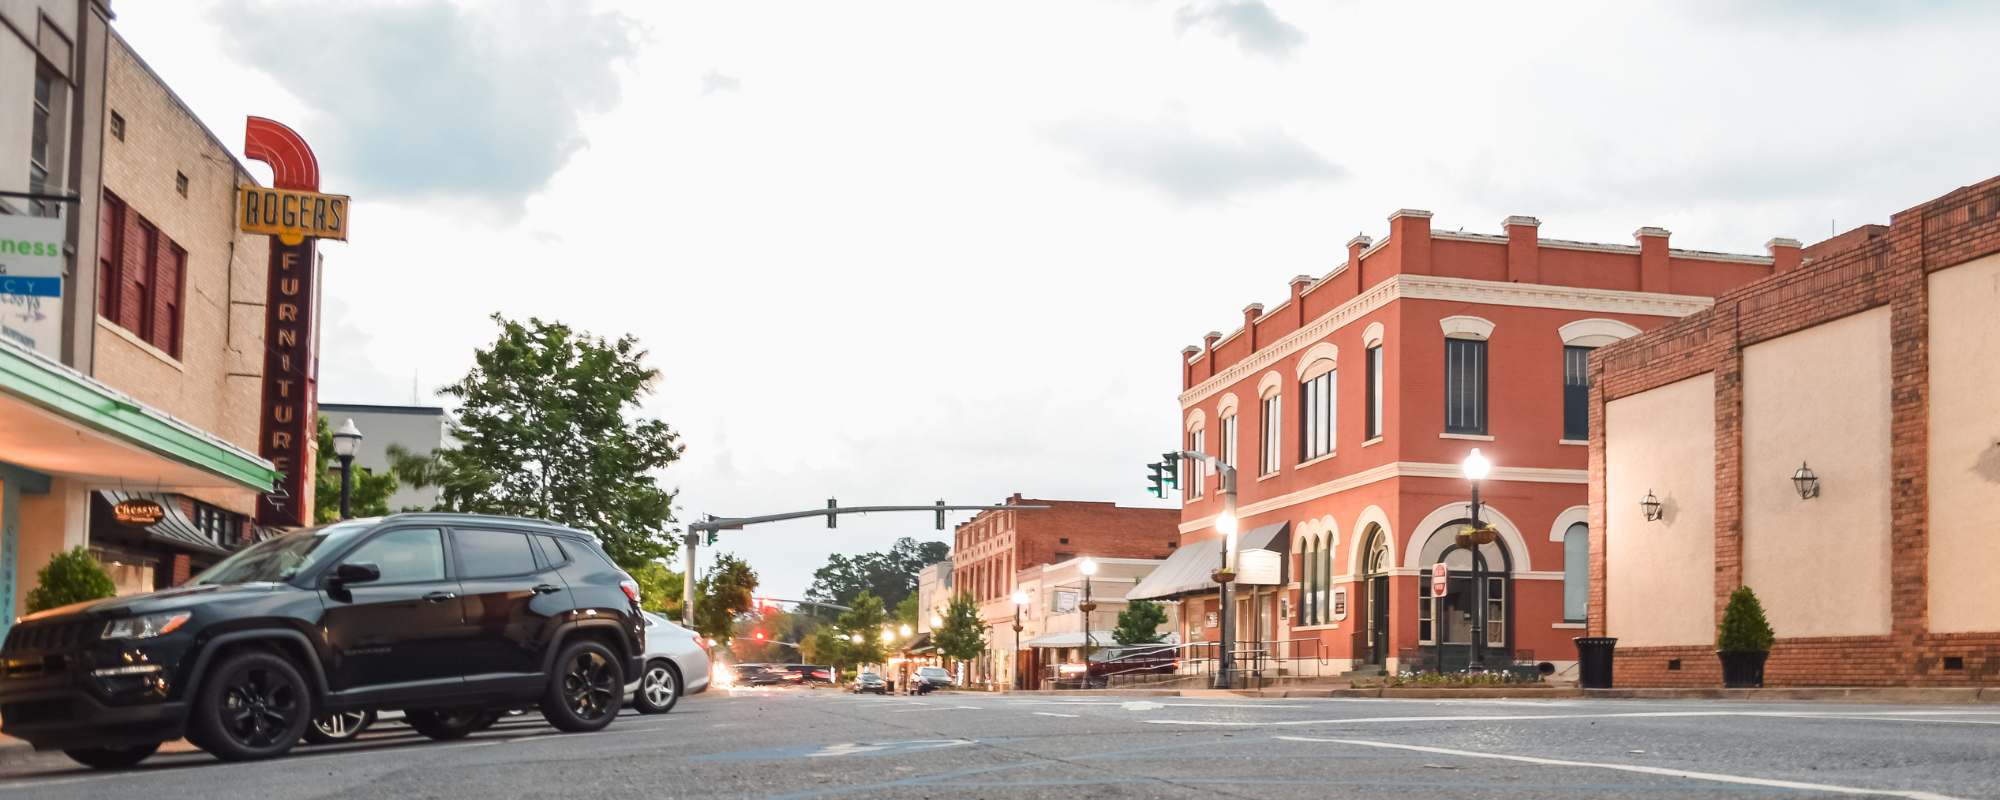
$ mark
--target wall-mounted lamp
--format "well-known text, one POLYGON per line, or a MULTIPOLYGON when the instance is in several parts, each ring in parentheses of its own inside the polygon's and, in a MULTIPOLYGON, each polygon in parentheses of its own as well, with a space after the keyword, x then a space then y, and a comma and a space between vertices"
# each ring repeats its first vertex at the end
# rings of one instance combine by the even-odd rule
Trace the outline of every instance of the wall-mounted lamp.
POLYGON ((1645 520, 1649 522, 1662 520, 1663 516, 1663 505, 1650 490, 1641 503, 1645 520))
POLYGON ((1818 480, 1815 474, 1803 461, 1802 465, 1792 478, 1796 490, 1802 499, 1810 499, 1818 497, 1820 489, 1818 480))

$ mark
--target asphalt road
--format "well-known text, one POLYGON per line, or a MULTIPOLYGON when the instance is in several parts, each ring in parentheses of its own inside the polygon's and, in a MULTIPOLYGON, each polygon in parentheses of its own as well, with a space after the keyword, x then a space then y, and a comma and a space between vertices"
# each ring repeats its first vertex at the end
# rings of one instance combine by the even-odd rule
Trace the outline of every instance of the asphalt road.
POLYGON ((322 798, 775 798, 1382 797, 1463 798, 1733 797, 1883 795, 1917 798, 2000 798, 2000 706, 1887 706, 1559 700, 1229 699, 999 696, 970 693, 904 699, 793 689, 696 695, 665 716, 626 715, 599 734, 557 734, 534 715, 513 718, 461 742, 430 743, 399 724, 383 724, 349 745, 299 748, 282 760, 228 765, 198 752, 164 752, 131 771, 108 773, 81 769, 59 754, 0 755, 0 798, 189 800, 322 798))

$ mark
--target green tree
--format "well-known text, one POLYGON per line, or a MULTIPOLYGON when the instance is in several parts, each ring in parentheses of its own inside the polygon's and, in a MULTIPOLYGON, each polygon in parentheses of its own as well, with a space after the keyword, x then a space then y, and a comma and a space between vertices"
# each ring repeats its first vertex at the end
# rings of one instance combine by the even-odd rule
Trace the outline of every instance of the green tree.
POLYGON ((887 552, 871 552, 852 557, 836 554, 830 557, 827 565, 815 572, 814 581, 808 589, 806 599, 851 607, 861 592, 868 591, 892 608, 898 607, 916 589, 918 572, 930 565, 950 558, 950 546, 942 542, 918 542, 908 536, 897 540, 887 552))
POLYGON ((1127 645, 1158 642, 1162 636, 1157 629, 1167 621, 1166 612, 1160 604, 1146 600, 1133 600, 1128 603, 1127 608, 1118 614, 1116 626, 1111 636, 1121 645, 1127 645))
POLYGON ((671 619, 679 619, 684 601, 684 577, 681 573, 672 571, 659 561, 648 561, 629 573, 640 586, 642 609, 658 613, 671 619))
POLYGON ((909 625, 914 629, 918 626, 919 604, 918 594, 910 593, 896 606, 895 619, 898 623, 909 625))
POLYGON ((543 518, 594 532, 618 566, 630 570, 677 553, 678 545, 672 535, 674 492, 663 490, 649 472, 669 467, 685 451, 676 434, 664 421, 628 419, 659 378, 659 372, 642 364, 647 354, 630 335, 612 342, 532 317, 524 324, 493 315, 502 332, 491 348, 474 350, 475 367, 462 379, 439 390, 459 401, 454 436, 462 445, 419 457, 406 454, 396 467, 412 485, 442 489, 440 509, 543 518))
POLYGON ((745 562, 731 554, 719 554, 707 573, 697 581, 697 602, 695 618, 695 630, 701 635, 714 640, 718 645, 727 646, 732 639, 737 615, 753 612, 753 593, 759 582, 757 575, 745 562))
POLYGON ((954 660, 967 661, 975 659, 986 651, 987 644, 985 640, 986 626, 979 613, 978 605, 969 592, 961 592, 953 596, 943 616, 944 624, 933 629, 932 641, 941 653, 954 660))
POLYGON ((856 597, 850 610, 841 614, 837 621, 838 631, 850 637, 843 649, 850 664, 880 664, 885 658, 884 654, 881 629, 887 620, 882 600, 864 590, 856 597), (863 640, 858 643, 853 642, 851 636, 859 634, 863 640))
POLYGON ((838 670, 850 669, 856 663, 850 651, 851 643, 847 637, 834 628, 828 627, 817 631, 813 637, 811 651, 807 656, 810 663, 826 663, 838 670))
POLYGON ((1760 602, 1748 586, 1739 586, 1731 595, 1725 609, 1722 622, 1718 629, 1716 649, 1724 652, 1755 651, 1769 652, 1775 641, 1775 634, 1768 622, 1760 602))
MULTIPOLYGON (((315 474, 314 518, 317 523, 337 521, 339 517, 340 478, 328 468, 334 457, 333 443, 327 418, 321 415, 317 421, 318 450, 315 474)), ((388 498, 400 488, 400 482, 395 472, 392 460, 392 468, 379 475, 357 467, 350 489, 350 511, 358 518, 389 515, 388 498)))
POLYGON ((116 585, 86 546, 79 545, 70 550, 53 554, 50 563, 37 572, 37 585, 26 597, 26 613, 33 613, 87 601, 116 597, 116 585))

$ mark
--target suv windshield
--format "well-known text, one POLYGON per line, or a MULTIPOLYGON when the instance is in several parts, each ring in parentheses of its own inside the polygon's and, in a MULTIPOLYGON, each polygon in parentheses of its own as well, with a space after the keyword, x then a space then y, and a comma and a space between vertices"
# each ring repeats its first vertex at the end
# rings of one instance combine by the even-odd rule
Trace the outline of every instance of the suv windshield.
POLYGON ((258 543, 223 560, 193 579, 192 584, 214 585, 286 581, 313 565, 327 554, 339 549, 339 545, 374 527, 380 520, 344 521, 298 531, 258 543))

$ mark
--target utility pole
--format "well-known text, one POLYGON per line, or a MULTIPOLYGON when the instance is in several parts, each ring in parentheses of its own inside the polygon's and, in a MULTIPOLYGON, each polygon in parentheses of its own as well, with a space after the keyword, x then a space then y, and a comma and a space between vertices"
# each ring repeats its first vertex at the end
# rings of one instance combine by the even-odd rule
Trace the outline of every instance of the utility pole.
POLYGON ((1050 507, 1041 505, 951 506, 941 500, 932 505, 914 506, 883 506, 839 507, 835 499, 829 498, 826 508, 741 518, 722 518, 706 514, 702 520, 689 524, 684 541, 684 603, 683 624, 691 630, 695 628, 696 590, 696 548, 705 534, 708 545, 714 545, 717 531, 741 529, 747 525, 775 522, 825 515, 829 529, 836 527, 837 515, 844 514, 920 511, 935 513, 937 530, 944 530, 946 511, 969 510, 976 511, 999 510, 1037 510, 1050 507))

